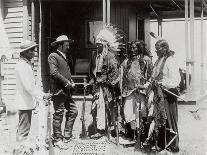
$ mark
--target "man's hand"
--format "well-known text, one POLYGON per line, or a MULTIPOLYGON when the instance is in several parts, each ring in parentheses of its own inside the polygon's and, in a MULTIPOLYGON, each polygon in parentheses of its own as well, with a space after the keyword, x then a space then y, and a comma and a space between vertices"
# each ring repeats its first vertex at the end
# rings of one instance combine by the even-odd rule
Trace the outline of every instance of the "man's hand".
POLYGON ((93 85, 94 83, 94 79, 91 79, 88 83, 87 85, 93 85))
POLYGON ((43 97, 43 99, 46 107, 47 106, 49 105, 47 104, 50 104, 49 100, 50 100, 52 96, 53 95, 49 93, 45 93, 43 97))
POLYGON ((72 88, 76 87, 75 86, 75 83, 73 81, 72 83, 72 88))
POLYGON ((68 89, 74 88, 75 87, 75 83, 72 81, 71 83, 69 80, 65 87, 68 89))
POLYGON ((50 93, 45 93, 43 97, 43 100, 50 100, 52 96, 50 93))
POLYGON ((146 82, 143 86, 145 89, 149 87, 150 83, 151 82, 146 82))
POLYGON ((162 81, 157 81, 158 86, 159 85, 162 85, 162 81))

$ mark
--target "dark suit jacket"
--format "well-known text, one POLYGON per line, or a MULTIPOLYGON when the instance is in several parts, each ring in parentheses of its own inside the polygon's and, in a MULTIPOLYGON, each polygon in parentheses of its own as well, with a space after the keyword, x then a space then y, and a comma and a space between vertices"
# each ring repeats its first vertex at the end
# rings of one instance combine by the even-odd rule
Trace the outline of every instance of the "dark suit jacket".
POLYGON ((63 95, 70 95, 70 94, 69 90, 65 87, 67 84, 69 79, 70 83, 72 81, 71 76, 70 68, 68 64, 66 59, 57 51, 52 53, 51 53, 48 58, 49 67, 50 71, 50 75, 51 89, 51 93, 58 96, 63 95))

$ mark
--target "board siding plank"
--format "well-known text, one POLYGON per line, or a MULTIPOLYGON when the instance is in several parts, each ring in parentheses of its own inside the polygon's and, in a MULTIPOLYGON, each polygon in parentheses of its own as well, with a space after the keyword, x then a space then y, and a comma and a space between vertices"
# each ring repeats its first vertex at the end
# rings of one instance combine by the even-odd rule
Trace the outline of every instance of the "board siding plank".
POLYGON ((9 13, 4 17, 6 18, 10 18, 23 17, 23 12, 15 12, 13 13, 9 13))
POLYGON ((19 23, 7 23, 3 24, 5 25, 5 28, 19 28, 23 27, 23 23, 21 22, 19 23))
POLYGON ((15 1, 17 2, 13 1, 15 2, 5 2, 4 5, 5 8, 11 8, 18 7, 22 7, 23 6, 23 2, 21 1, 15 1))
POLYGON ((8 38, 23 38, 23 34, 21 33, 11 33, 7 34, 8 38))
POLYGON ((11 43, 11 47, 14 48, 19 48, 21 43, 11 43))
POLYGON ((4 23, 4 24, 9 23, 16 23, 23 22, 23 19, 21 17, 17 17, 15 18, 5 18, 4 23))
POLYGON ((3 0, 8 3, 15 2, 23 2, 23 0, 3 0))
POLYGON ((11 38, 9 39, 10 43, 21 43, 23 40, 23 38, 11 38))
POLYGON ((23 28, 8 28, 6 29, 5 29, 7 33, 16 33, 20 32, 23 33, 23 28))
POLYGON ((12 8, 7 8, 6 12, 7 11, 9 13, 22 12, 23 12, 23 7, 16 7, 12 8))

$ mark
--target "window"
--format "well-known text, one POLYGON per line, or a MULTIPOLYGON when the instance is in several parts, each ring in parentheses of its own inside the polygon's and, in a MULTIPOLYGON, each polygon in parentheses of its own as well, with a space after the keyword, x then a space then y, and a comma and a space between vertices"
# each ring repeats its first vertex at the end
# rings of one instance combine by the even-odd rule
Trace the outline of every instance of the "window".
POLYGON ((100 31, 103 27, 103 22, 98 20, 87 20, 85 23, 85 47, 88 48, 94 48, 95 46, 95 41, 96 37, 100 31))

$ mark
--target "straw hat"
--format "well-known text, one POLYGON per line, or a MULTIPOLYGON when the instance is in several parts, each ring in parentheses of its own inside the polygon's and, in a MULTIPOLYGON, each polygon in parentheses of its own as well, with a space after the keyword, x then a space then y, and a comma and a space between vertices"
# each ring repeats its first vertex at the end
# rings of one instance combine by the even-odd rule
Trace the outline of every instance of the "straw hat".
POLYGON ((57 45, 57 43, 63 42, 67 42, 72 43, 75 41, 69 38, 65 35, 62 35, 58 37, 57 36, 56 41, 52 42, 51 45, 52 47, 53 45, 53 47, 57 45))
POLYGON ((20 50, 18 51, 17 52, 17 53, 21 53, 29 50, 30 49, 31 49, 39 45, 29 40, 26 40, 22 42, 20 46, 20 50))

